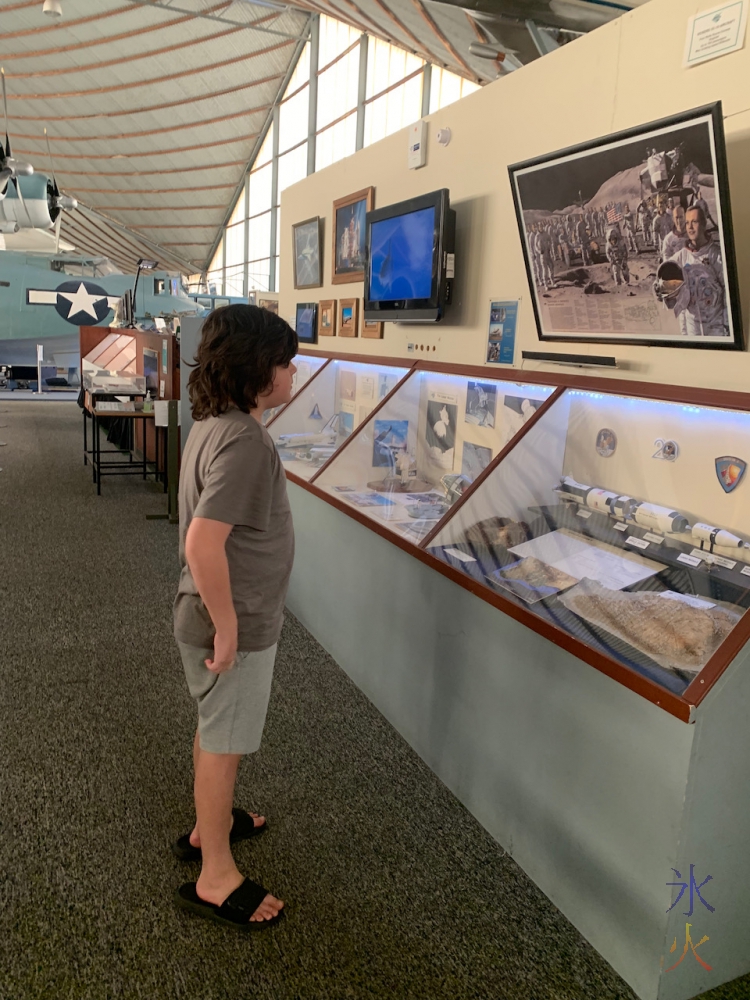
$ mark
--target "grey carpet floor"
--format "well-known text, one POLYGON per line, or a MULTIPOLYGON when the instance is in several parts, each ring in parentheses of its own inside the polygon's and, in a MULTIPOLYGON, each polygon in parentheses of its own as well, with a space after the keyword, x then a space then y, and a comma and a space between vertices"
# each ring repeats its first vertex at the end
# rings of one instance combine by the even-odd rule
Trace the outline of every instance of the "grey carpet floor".
MULTIPOLYGON (((174 860, 168 846, 192 821, 190 751, 194 719, 171 634, 171 603, 177 580, 176 527, 144 517, 165 510, 165 496, 139 479, 109 479, 98 498, 82 460, 81 413, 74 404, 4 404, 0 403, 0 546, 0 763, 0 1000, 336 1000, 381 997, 427 1000, 633 1000, 633 993, 433 775, 298 622, 289 615, 281 641, 267 727, 261 751, 241 765, 237 803, 266 813, 270 830, 260 839, 236 848, 239 865, 287 901, 287 919, 281 926, 247 938, 176 911, 170 898, 175 887, 199 871, 174 860)), ((750 994, 750 977, 705 995, 712 1000, 737 1000, 750 994)))

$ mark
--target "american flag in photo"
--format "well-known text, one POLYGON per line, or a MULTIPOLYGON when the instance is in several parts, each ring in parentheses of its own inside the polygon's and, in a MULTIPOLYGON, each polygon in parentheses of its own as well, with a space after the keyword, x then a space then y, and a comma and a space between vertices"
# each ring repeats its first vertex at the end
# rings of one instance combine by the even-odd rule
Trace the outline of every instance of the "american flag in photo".
POLYGON ((611 225, 615 224, 623 220, 622 207, 622 203, 616 203, 616 205, 607 211, 607 222, 611 225))

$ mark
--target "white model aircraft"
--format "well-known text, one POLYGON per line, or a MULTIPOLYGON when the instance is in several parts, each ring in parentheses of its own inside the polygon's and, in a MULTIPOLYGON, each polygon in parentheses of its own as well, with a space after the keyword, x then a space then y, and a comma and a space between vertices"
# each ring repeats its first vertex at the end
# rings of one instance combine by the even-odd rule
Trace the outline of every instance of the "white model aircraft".
POLYGON ((284 434, 280 435, 276 442, 277 448, 295 451, 308 451, 335 448, 337 441, 340 415, 336 412, 319 432, 309 433, 304 432, 284 434))

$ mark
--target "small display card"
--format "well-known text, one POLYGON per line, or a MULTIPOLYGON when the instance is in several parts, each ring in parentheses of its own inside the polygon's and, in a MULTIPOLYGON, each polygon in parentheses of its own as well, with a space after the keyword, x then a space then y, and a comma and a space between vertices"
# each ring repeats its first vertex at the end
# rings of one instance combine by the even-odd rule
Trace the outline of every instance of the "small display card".
POLYGON ((703 550, 699 548, 693 548, 690 554, 694 557, 700 560, 707 557, 707 553, 703 550))
POLYGON ((677 561, 679 561, 693 567, 698 567, 701 563, 701 559, 695 557, 686 553, 682 553, 677 557, 677 561))
POLYGON ((745 575, 750 576, 750 566, 746 566, 740 571, 742 575, 745 575))
POLYGON ((476 562, 475 558, 455 548, 446 548, 444 551, 446 555, 449 555, 465 563, 472 562, 476 562))
POLYGON ((649 541, 655 544, 660 544, 664 541, 663 536, 656 535, 650 532, 646 532, 643 537, 649 541))
POLYGON ((728 559, 724 557, 716 555, 712 555, 712 562, 724 568, 729 569, 734 569, 737 564, 736 561, 728 559))
POLYGON ((592 511, 584 509, 579 509, 577 512, 577 516, 582 518, 587 519, 591 517, 592 511))
POLYGON ((621 532, 624 532, 628 530, 628 525, 623 522, 619 522, 614 525, 614 529, 621 532))
POLYGON ((626 538, 626 544, 628 544, 638 548, 644 550, 648 548, 651 543, 644 538, 639 538, 635 536, 630 536, 626 538))

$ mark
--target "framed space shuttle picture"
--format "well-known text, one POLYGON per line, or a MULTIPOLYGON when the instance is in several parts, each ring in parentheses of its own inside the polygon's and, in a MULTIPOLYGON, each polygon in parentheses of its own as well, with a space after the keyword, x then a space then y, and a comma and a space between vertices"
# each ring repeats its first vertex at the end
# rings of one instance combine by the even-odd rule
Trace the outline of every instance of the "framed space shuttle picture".
POLYGON ((364 281, 366 228, 365 221, 366 213, 374 208, 374 187, 369 187, 333 202, 332 249, 332 284, 338 284, 364 281))
POLYGON ((510 179, 539 338, 545 340, 736 350, 744 349, 733 238, 721 103, 717 102, 509 166, 510 179))
POLYGON ((322 258, 323 254, 322 233, 322 219, 316 217, 292 225, 293 239, 293 263, 294 289, 301 289, 319 287, 323 284, 323 271, 322 258))

